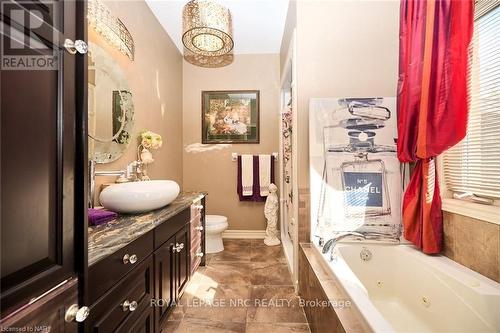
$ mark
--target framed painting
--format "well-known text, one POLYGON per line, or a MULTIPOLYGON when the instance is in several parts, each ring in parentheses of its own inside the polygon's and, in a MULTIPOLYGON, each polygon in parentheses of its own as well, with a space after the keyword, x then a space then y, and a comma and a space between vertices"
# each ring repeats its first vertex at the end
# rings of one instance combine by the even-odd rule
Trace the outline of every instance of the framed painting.
POLYGON ((231 143, 232 144, 247 143, 245 144, 259 143, 260 136, 259 103, 259 91, 202 91, 202 143, 207 144, 231 143))

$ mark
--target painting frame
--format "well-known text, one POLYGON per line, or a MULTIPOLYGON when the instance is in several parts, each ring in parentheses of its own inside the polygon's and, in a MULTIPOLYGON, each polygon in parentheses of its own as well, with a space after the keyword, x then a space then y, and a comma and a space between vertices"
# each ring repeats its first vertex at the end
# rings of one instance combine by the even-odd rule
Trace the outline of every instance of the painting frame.
MULTIPOLYGON (((260 90, 211 90, 209 91, 202 91, 201 97, 202 101, 201 128, 202 126, 202 144, 260 144, 260 90), (232 104, 237 106, 242 100, 241 95, 250 95, 248 105, 239 105, 240 111, 244 113, 249 117, 242 122, 238 119, 236 122, 229 117, 232 123, 231 125, 226 124, 222 124, 227 133, 216 133, 218 129, 214 129, 214 121, 210 119, 218 116, 219 111, 211 110, 212 100, 224 100, 226 104, 232 104), (242 127, 248 132, 244 134, 240 134, 226 131, 228 126, 242 127), (238 98, 231 97, 231 95, 240 95, 238 98)), ((225 110, 220 112, 229 112, 225 110)), ((227 116, 223 119, 226 121, 227 116)), ((218 122, 222 122, 219 118, 218 122)))

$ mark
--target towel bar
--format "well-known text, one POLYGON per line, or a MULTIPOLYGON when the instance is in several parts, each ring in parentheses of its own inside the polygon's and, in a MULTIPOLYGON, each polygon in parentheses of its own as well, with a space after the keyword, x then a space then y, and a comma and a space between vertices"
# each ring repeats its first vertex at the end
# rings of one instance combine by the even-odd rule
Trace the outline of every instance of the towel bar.
MULTIPOLYGON (((235 162, 237 161, 238 153, 232 153, 231 156, 232 161, 235 162)), ((271 154, 275 159, 275 163, 278 159, 278 154, 279 153, 275 152, 271 154)))

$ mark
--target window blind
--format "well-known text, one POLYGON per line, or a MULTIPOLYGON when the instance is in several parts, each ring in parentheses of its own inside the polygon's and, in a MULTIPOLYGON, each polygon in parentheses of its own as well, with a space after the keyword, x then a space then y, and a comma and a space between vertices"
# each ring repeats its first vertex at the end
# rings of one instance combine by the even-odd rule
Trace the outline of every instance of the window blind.
POLYGON ((500 195, 500 36, 500 1, 476 1, 474 33, 472 44, 471 69, 469 75, 469 116, 467 134, 465 139, 444 154, 444 176, 447 188, 454 192, 472 193, 477 196, 499 199, 500 195))

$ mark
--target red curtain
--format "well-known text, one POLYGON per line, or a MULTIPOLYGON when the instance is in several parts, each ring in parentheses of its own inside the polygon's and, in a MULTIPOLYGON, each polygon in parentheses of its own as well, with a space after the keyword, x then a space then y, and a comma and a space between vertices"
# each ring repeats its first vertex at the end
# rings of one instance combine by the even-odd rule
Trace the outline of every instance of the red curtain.
POLYGON ((403 221, 405 238, 427 253, 440 253, 442 246, 442 221, 441 202, 434 158, 463 139, 466 133, 468 106, 467 81, 469 49, 473 28, 473 0, 402 0, 400 10, 400 47, 398 97, 398 158, 403 162, 417 162, 403 200, 403 221))

